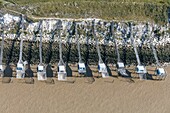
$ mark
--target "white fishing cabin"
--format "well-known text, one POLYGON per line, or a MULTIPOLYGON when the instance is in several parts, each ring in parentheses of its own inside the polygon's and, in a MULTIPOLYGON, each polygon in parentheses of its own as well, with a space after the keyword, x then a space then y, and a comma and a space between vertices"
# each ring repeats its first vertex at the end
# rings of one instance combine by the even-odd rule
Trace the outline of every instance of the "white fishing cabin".
POLYGON ((78 63, 78 70, 79 74, 85 74, 86 72, 86 68, 85 63, 78 63))
POLYGON ((105 78, 109 76, 109 74, 108 74, 106 65, 103 63, 99 63, 98 65, 98 69, 99 73, 101 73, 103 78, 105 78))
POLYGON ((67 80, 66 76, 67 77, 66 69, 64 65, 59 65, 58 68, 58 79, 59 81, 63 81, 67 80))
POLYGON ((46 71, 45 66, 41 65, 38 65, 37 75, 37 79, 41 81, 47 80, 46 73, 46 71))

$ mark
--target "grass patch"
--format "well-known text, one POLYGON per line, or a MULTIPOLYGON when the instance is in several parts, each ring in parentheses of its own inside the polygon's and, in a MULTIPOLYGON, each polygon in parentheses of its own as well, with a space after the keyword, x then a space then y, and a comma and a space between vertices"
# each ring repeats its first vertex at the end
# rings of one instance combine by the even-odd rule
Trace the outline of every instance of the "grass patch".
POLYGON ((47 0, 5 0, 12 3, 13 4, 18 4, 15 6, 6 6, 7 9, 9 9, 21 12, 26 14, 43 17, 49 17, 70 18, 89 18, 93 17, 98 18, 109 20, 125 20, 146 21, 153 21, 157 23, 163 23, 167 22, 168 19, 167 14, 167 10, 169 6, 170 2, 170 0, 47 0))

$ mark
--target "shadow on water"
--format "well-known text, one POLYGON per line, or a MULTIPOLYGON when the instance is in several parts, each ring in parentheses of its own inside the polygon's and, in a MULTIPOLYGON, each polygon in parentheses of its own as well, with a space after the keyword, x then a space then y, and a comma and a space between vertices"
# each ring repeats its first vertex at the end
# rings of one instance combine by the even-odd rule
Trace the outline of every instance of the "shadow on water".
POLYGON ((68 77, 72 77, 72 71, 70 67, 66 61, 66 69, 67 75, 68 77))
POLYGON ((47 55, 46 60, 46 64, 49 64, 52 58, 52 47, 53 41, 51 42, 49 42, 48 52, 47 55))
POLYGON ((25 83, 30 84, 34 84, 34 81, 33 76, 34 78, 33 71, 31 69, 30 64, 26 65, 29 66, 25 68, 27 68, 25 72, 25 77, 24 80, 25 78, 25 83))
POLYGON ((4 75, 2 79, 2 83, 10 83, 11 81, 12 76, 12 72, 13 72, 11 67, 9 66, 11 65, 7 65, 4 71, 4 75))
POLYGON ((86 44, 85 43, 86 49, 85 62, 86 66, 88 64, 89 54, 89 46, 90 45, 86 44))
POLYGON ((86 65, 86 72, 85 77, 93 77, 92 71, 88 65, 86 65))
MULTIPOLYGON (((54 41, 50 41, 49 43, 47 55, 46 60, 46 65, 47 63, 46 70, 46 74, 47 78, 52 78, 53 76, 53 71, 51 65, 49 64, 51 60, 52 56, 52 45, 54 41)), ((54 34, 52 37, 53 39, 54 34)))
POLYGON ((16 38, 15 38, 12 43, 11 49, 10 49, 9 53, 6 67, 4 71, 4 77, 12 77, 12 74, 13 72, 11 67, 10 64, 12 57, 14 47, 16 40, 16 38))
POLYGON ((127 50, 126 51, 127 47, 125 46, 123 46, 123 61, 125 65, 127 64, 126 60, 127 56, 127 52, 126 54, 127 50))
POLYGON ((53 76, 53 70, 51 69, 51 65, 48 64, 46 68, 46 73, 47 77, 52 78, 53 76))
POLYGON ((52 56, 52 43, 54 42, 49 42, 49 45, 47 53, 46 57, 47 55, 45 63, 47 64, 46 67, 46 74, 47 80, 45 80, 45 83, 50 84, 54 84, 55 83, 53 77, 53 71, 51 65, 49 64, 51 60, 52 56))
POLYGON ((154 80, 152 76, 152 74, 147 73, 146 76, 147 80, 154 80))
POLYGON ((89 48, 90 50, 89 45, 88 43, 85 44, 86 48, 86 52, 85 59, 86 71, 85 76, 86 80, 85 83, 93 84, 91 83, 95 82, 95 79, 93 77, 92 71, 88 65, 89 53, 89 48))
POLYGON ((106 45, 102 45, 103 55, 103 60, 106 64, 106 45))
POLYGON ((66 59, 67 64, 70 60, 70 56, 72 43, 71 45, 71 43, 67 43, 67 48, 68 46, 67 50, 68 48, 67 52, 66 59))
POLYGON ((20 15, 20 19, 21 19, 18 24, 18 26, 16 34, 17 34, 14 38, 11 45, 11 50, 10 48, 9 54, 7 60, 7 65, 4 71, 4 77, 12 77, 12 71, 13 73, 11 66, 9 65, 11 61, 12 57, 15 44, 17 40, 21 33, 20 31, 22 22, 22 15, 20 15))
POLYGON ((127 73, 129 78, 132 78, 131 73, 130 71, 126 69, 126 73, 127 73))
POLYGON ((92 71, 88 65, 86 65, 86 72, 85 76, 86 80, 85 83, 93 84, 91 83, 95 82, 95 79, 93 77, 92 71))
MULTIPOLYGON (((51 60, 52 56, 52 45, 54 41, 50 41, 49 43, 47 55, 46 60, 46 64, 47 64, 46 68, 46 72, 47 80, 45 82, 48 84, 54 84, 55 83, 53 78, 54 74, 53 76, 53 71, 51 65, 49 64, 51 60)), ((52 37, 53 39, 53 36, 52 37)))
POLYGON ((135 80, 134 82, 132 75, 131 77, 131 72, 126 69, 126 74, 127 72, 128 76, 123 76, 119 74, 120 78, 121 76, 121 81, 127 82, 130 83, 135 83, 135 80))
POLYGON ((32 55, 32 48, 33 44, 32 43, 34 42, 30 41, 28 47, 29 47, 28 52, 28 59, 27 57, 28 61, 28 65, 29 64, 31 63, 32 55))
POLYGON ((139 56, 142 64, 143 62, 144 64, 144 59, 143 61, 144 58, 143 57, 142 46, 139 46, 139 56))
POLYGON ((11 66, 9 65, 7 65, 4 71, 4 77, 12 77, 12 71, 13 73, 11 66))
POLYGON ((33 72, 31 69, 30 64, 29 63, 26 67, 25 76, 26 77, 30 78, 28 77, 34 77, 33 72))
POLYGON ((72 71, 69 65, 68 64, 69 60, 70 62, 70 56, 72 44, 68 42, 67 45, 67 49, 66 62, 66 69, 67 75, 68 77, 72 77, 72 71))
MULTIPOLYGON (((4 71, 4 76, 2 77, 12 77, 13 70, 12 69, 10 65, 9 66, 10 61, 10 57, 11 58, 13 57, 11 56, 8 58, 7 64, 4 71)), ((10 55, 12 55, 11 53, 10 51, 10 55)), ((14 47, 13 45, 12 47, 14 47)))
POLYGON ((31 69, 30 65, 32 56, 32 41, 30 41, 29 44, 28 56, 27 60, 28 58, 28 65, 26 65, 25 76, 27 78, 34 77, 33 72, 31 69))
POLYGON ((103 55, 103 60, 106 66, 107 70, 108 73, 110 77, 113 77, 111 70, 107 63, 107 59, 106 56, 107 58, 106 51, 106 45, 102 45, 103 55))
MULTIPOLYGON (((113 76, 110 67, 107 65, 107 63, 106 63, 106 67, 109 75, 110 77, 115 77, 115 76, 113 76)), ((116 76, 116 77, 118 77, 116 76)))
POLYGON ((53 71, 51 65, 48 64, 46 68, 46 72, 47 80, 45 82, 48 84, 54 84, 55 83, 54 80, 53 78, 52 80, 53 76, 53 71))
POLYGON ((32 70, 31 69, 30 65, 32 56, 32 41, 30 41, 28 47, 28 56, 27 61, 28 59, 28 64, 26 66, 25 74, 25 78, 24 79, 26 84, 34 84, 34 78, 33 80, 34 75, 32 70))

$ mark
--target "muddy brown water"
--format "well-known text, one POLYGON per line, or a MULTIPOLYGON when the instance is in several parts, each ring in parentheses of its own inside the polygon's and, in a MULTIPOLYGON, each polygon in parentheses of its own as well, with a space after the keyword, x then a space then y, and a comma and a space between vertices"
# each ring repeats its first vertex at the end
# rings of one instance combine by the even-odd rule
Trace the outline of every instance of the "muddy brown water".
MULTIPOLYGON (((14 82, 7 84, 1 83, 0 86, 0 112, 3 113, 169 113, 170 109, 169 104, 170 106, 170 79, 168 75, 165 81, 158 81, 150 80, 142 81, 138 79, 133 79, 134 83, 129 82, 124 79, 120 77, 114 77, 109 79, 95 78, 95 82, 91 84, 87 84, 85 78, 79 77, 71 77, 67 78, 70 80, 73 78, 75 79, 75 83, 71 84, 64 82, 60 82, 54 77, 54 84, 46 84, 48 83, 38 81, 34 77, 34 84, 25 84, 23 80, 19 80, 15 79, 11 80, 14 82), (114 80, 113 82, 104 82, 107 81, 111 81, 114 80)), ((147 67, 150 71, 150 73, 153 73, 154 68, 147 67)), ((170 71, 170 67, 165 68, 169 75, 170 71)), ((133 67, 130 68, 133 69, 133 67)))

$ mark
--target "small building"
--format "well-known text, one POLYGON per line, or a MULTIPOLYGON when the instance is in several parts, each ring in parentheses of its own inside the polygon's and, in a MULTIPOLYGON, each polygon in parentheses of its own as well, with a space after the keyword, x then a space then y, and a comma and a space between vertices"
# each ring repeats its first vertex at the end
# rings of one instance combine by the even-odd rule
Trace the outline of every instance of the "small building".
POLYGON ((16 78, 21 79, 25 77, 25 71, 24 64, 20 62, 17 63, 16 74, 17 72, 16 78))
POLYGON ((123 62, 117 62, 117 67, 118 69, 123 68, 125 67, 123 62))
POLYGON ((125 70, 125 66, 123 62, 117 62, 117 66, 116 64, 118 75, 125 77, 129 77, 129 73, 128 75, 126 68, 125 70))
POLYGON ((3 65, 0 65, 0 76, 3 77, 4 68, 3 65))
POLYGON ((78 63, 78 70, 79 74, 85 74, 86 72, 86 67, 84 63, 78 63))
POLYGON ((166 74, 165 70, 162 68, 157 68, 155 72, 156 75, 161 76, 165 76, 166 74))
POLYGON ((109 76, 109 74, 108 74, 106 65, 103 63, 99 63, 98 65, 98 69, 99 73, 101 73, 103 78, 105 78, 109 76))
POLYGON ((147 71, 145 67, 141 65, 138 65, 136 68, 136 73, 140 74, 144 74, 148 72, 147 71))
POLYGON ((46 73, 45 69, 43 65, 38 65, 38 70, 37 74, 38 80, 44 81, 42 80, 47 80, 46 73))
POLYGON ((147 71, 145 66, 139 65, 136 67, 136 72, 139 76, 141 80, 146 79, 147 79, 147 75, 146 77, 147 73, 147 71))
POLYGON ((58 80, 59 80, 63 81, 66 80, 67 75, 65 66, 63 65, 59 65, 58 68, 58 80))

